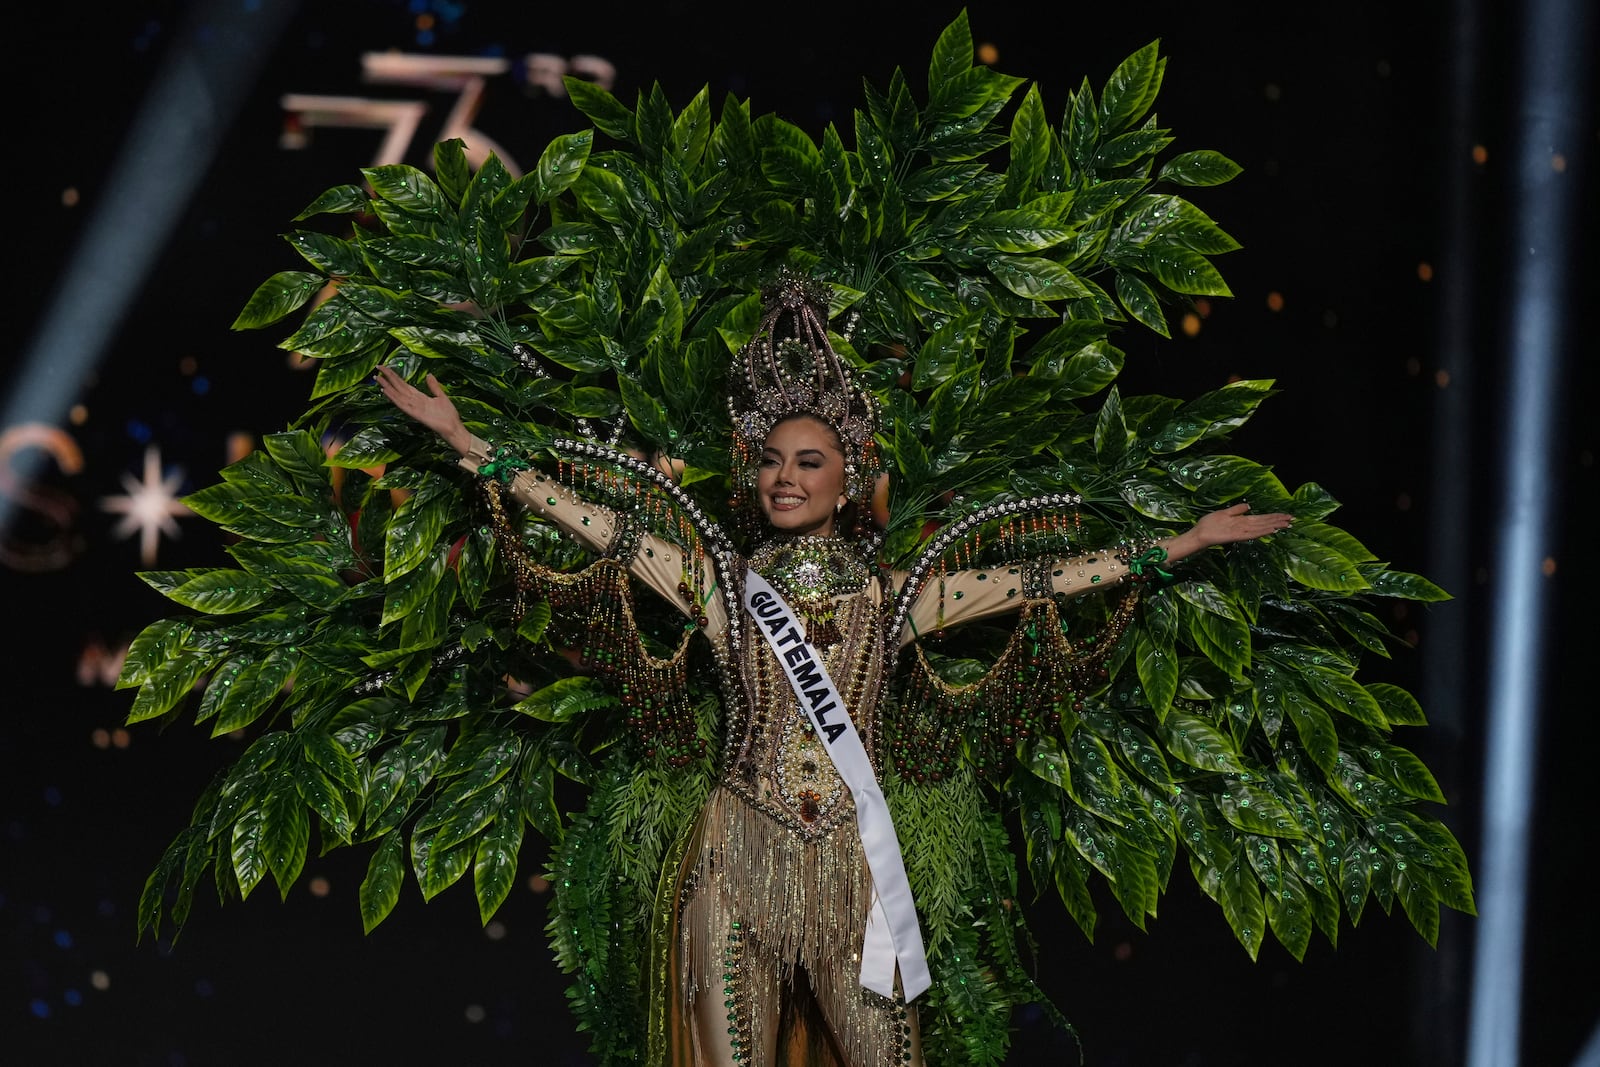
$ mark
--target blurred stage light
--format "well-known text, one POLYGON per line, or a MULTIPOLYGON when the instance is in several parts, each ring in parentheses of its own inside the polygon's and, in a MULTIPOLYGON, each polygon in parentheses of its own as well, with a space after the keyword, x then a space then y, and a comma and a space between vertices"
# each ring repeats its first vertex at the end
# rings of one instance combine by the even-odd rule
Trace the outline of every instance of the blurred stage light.
MULTIPOLYGON (((111 178, 59 283, 0 416, 0 431, 26 423, 59 426, 100 357, 182 213, 193 189, 204 178, 214 152, 284 24, 297 6, 296 0, 262 0, 246 4, 221 0, 194 3, 120 150, 111 178)), ((16 456, 13 469, 26 487, 46 457, 36 450, 16 456)), ((12 495, 0 495, 0 533, 8 529, 16 501, 12 495)))
POLYGON ((1581 152, 1586 135, 1587 77, 1591 63, 1582 43, 1590 40, 1593 4, 1538 0, 1522 9, 1520 55, 1523 83, 1513 89, 1518 144, 1514 147, 1510 235, 1517 254, 1510 270, 1509 348, 1503 438, 1503 482, 1498 493, 1494 607, 1490 633, 1482 841, 1468 1064, 1472 1067, 1514 1067, 1519 1063, 1528 872, 1536 823, 1534 777, 1544 681, 1552 583, 1543 568, 1559 533, 1561 486, 1553 475, 1564 406, 1562 366, 1569 336, 1567 321, 1576 314, 1570 296, 1579 248, 1572 239, 1581 208, 1576 180, 1549 165, 1554 151, 1581 152))

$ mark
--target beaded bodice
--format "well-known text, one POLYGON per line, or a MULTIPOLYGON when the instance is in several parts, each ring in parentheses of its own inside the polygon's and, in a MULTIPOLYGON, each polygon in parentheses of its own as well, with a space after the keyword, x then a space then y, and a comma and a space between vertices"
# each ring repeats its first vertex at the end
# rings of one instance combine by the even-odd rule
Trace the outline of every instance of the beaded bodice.
MULTIPOLYGON (((730 723, 724 781, 759 808, 790 828, 809 836, 824 835, 854 811, 851 800, 769 644, 747 614, 738 621, 744 636, 739 669, 745 696, 743 721, 730 723)), ((882 588, 866 563, 839 539, 794 537, 759 547, 747 562, 769 581, 807 624, 807 635, 841 694, 861 739, 876 766, 879 728, 877 702, 885 656, 882 588)))

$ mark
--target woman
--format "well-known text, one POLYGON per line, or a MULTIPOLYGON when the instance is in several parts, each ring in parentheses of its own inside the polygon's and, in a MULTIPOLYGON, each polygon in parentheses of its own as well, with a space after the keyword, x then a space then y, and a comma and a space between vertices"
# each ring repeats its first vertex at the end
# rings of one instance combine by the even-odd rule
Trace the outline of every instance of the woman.
POLYGON ((1135 553, 1127 548, 994 570, 887 573, 875 567, 853 529, 878 480, 875 401, 855 384, 827 341, 822 293, 792 278, 769 290, 766 316, 730 376, 736 472, 748 473, 738 496, 762 521, 747 555, 714 558, 709 576, 687 547, 649 532, 635 538, 620 515, 532 468, 509 472, 502 452, 470 434, 443 388, 430 374, 424 394, 387 367, 378 368, 379 386, 395 407, 442 437, 469 470, 499 474, 517 500, 672 601, 704 631, 722 668, 726 719, 720 777, 701 813, 679 871, 673 918, 680 993, 672 1010, 674 1061, 701 1064, 775 1064, 799 1044, 849 1065, 921 1063, 915 1012, 907 1005, 929 984, 920 937, 893 828, 876 781, 885 759, 882 699, 900 649, 923 634, 1065 596, 1121 585, 1140 571, 1142 561, 1178 561, 1212 546, 1256 538, 1288 527, 1290 515, 1252 515, 1244 504, 1206 515, 1188 530, 1135 553))

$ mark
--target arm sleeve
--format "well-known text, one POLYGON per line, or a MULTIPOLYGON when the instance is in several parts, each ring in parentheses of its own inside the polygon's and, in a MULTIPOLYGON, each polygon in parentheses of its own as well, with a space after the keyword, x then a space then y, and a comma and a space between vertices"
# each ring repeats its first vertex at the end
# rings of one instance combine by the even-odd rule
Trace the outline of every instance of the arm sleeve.
POLYGON ((902 647, 922 634, 1018 610, 1026 601, 1046 599, 1057 593, 1072 597, 1091 591, 1101 591, 1124 584, 1130 574, 1126 562, 1116 549, 1106 549, 1062 560, 1047 560, 983 569, 970 569, 929 576, 917 596, 899 638, 902 647))
MULTIPOLYGON (((538 469, 520 470, 509 484, 511 495, 520 504, 599 555, 618 560, 635 577, 691 618, 705 618, 702 627, 714 641, 725 631, 728 619, 718 592, 716 570, 707 561, 690 559, 679 545, 651 533, 638 533, 625 518, 609 507, 590 501, 538 469), (681 590, 685 585, 686 566, 705 568, 705 576, 699 584, 704 600, 693 608, 681 590)), ((461 467, 477 476, 488 461, 493 447, 474 436, 469 451, 458 460, 461 467)))

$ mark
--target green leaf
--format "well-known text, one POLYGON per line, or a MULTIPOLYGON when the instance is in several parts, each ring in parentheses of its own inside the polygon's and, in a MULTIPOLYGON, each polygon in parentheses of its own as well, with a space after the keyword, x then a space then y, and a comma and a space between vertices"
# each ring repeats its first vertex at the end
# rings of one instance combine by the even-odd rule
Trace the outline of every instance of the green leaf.
POLYGON ((1130 316, 1161 336, 1170 338, 1170 332, 1156 292, 1138 275, 1126 271, 1117 271, 1116 276, 1116 290, 1119 301, 1130 316))
POLYGON ((1233 295, 1220 273, 1203 254, 1180 246, 1161 245, 1151 247, 1146 258, 1146 265, 1152 275, 1167 288, 1182 294, 1227 297, 1233 295))
POLYGON ((985 173, 986 169, 982 164, 953 163, 931 165, 912 171, 900 184, 901 194, 907 201, 915 203, 936 202, 954 198, 970 189, 974 181, 985 173))
POLYGON ((1276 889, 1269 888, 1263 895, 1268 920, 1273 933, 1294 959, 1302 962, 1309 944, 1314 922, 1313 908, 1317 895, 1306 888, 1298 878, 1285 872, 1276 889))
POLYGON ((1439 602, 1452 599, 1452 595, 1420 575, 1381 568, 1366 574, 1366 579, 1370 584, 1370 591, 1376 595, 1400 598, 1423 602, 1439 602))
POLYGON ((1213 663, 1231 678, 1242 678, 1251 656, 1251 636, 1249 626, 1241 619, 1231 618, 1206 611, 1186 612, 1190 636, 1196 647, 1213 663))
POLYGON ((435 145, 433 152, 434 172, 443 195, 449 203, 460 203, 467 193, 471 180, 471 172, 465 149, 465 142, 460 138, 452 138, 435 145))
POLYGON ((1389 683, 1375 682, 1364 686, 1377 702, 1386 721, 1392 724, 1419 726, 1428 724, 1420 704, 1414 696, 1401 687, 1389 683))
POLYGON ((1353 924, 1359 923, 1372 883, 1372 856, 1378 850, 1364 840, 1358 839, 1348 843, 1339 859, 1339 880, 1345 908, 1353 924))
POLYGON ((932 389, 972 363, 978 337, 978 323, 969 317, 951 321, 931 334, 918 354, 912 376, 912 389, 932 389))
POLYGON ((1297 536, 1292 528, 1275 537, 1275 543, 1286 552, 1285 568, 1290 577, 1308 588, 1350 594, 1366 591, 1368 585, 1355 564, 1333 549, 1314 541, 1297 536))
POLYGON ((230 844, 231 866, 242 898, 246 898, 267 874, 269 868, 264 843, 265 807, 264 798, 260 802, 243 807, 233 825, 230 844))
POLYGON ((1136 669, 1147 700, 1158 718, 1166 717, 1178 688, 1178 662, 1172 646, 1159 643, 1148 628, 1140 628, 1136 633, 1135 652, 1136 669))
POLYGON ((260 328, 277 322, 306 303, 327 283, 321 274, 299 271, 282 271, 273 275, 257 288, 230 327, 236 330, 260 328))
POLYGON ((409 214, 435 221, 442 221, 453 212, 442 193, 425 172, 406 164, 387 164, 362 169, 362 173, 378 197, 409 214))
POLYGON ((355 245, 349 241, 316 231, 295 230, 284 237, 298 253, 323 274, 347 278, 362 274, 364 265, 355 245))
POLYGON ((370 934, 392 911, 398 901, 405 874, 405 862, 403 840, 397 832, 385 836, 370 858, 366 875, 359 889, 359 903, 364 932, 370 934))
POLYGON ((711 125, 708 88, 702 87, 674 120, 670 145, 671 154, 682 167, 692 169, 697 166, 709 141, 711 125))
POLYGON ((300 798, 309 809, 317 813, 324 831, 324 839, 331 848, 333 844, 348 844, 353 831, 353 825, 348 808, 342 795, 327 776, 308 763, 302 766, 296 776, 296 785, 300 798))
POLYGON ((1101 130, 1109 134, 1119 133, 1141 120, 1149 110, 1159 90, 1163 66, 1158 55, 1159 41, 1152 41, 1121 62, 1109 78, 1101 93, 1099 123, 1101 130))
POLYGON ((517 861, 523 836, 523 821, 514 806, 506 805, 499 813, 495 821, 481 837, 476 850, 474 866, 474 885, 481 922, 487 924, 508 896, 516 881, 517 861))
POLYGON ((541 205, 547 203, 571 187, 587 163, 593 143, 593 131, 586 131, 560 136, 551 141, 543 151, 535 169, 536 181, 534 197, 541 205))
POLYGON ((1224 789, 1215 795, 1217 809, 1228 823, 1245 833, 1294 838, 1302 837, 1303 833, 1289 811, 1269 789, 1242 778, 1229 778, 1224 784, 1224 789))
POLYGON ((1129 442, 1129 434, 1123 417, 1119 390, 1114 385, 1109 391, 1096 419, 1093 435, 1093 442, 1096 458, 1104 468, 1116 469, 1126 454, 1129 442))
POLYGON ((1381 730, 1386 730, 1390 727, 1377 701, 1361 684, 1341 671, 1326 666, 1308 665, 1300 667, 1300 675, 1312 693, 1329 708, 1381 730))
POLYGON ((618 385, 631 422, 645 440, 664 449, 670 449, 675 436, 665 406, 632 377, 619 376, 618 385))
POLYGON ((1128 505, 1141 515, 1157 520, 1178 522, 1186 519, 1193 513, 1187 499, 1164 484, 1140 478, 1130 478, 1117 487, 1117 493, 1128 505))
POLYGON ((369 834, 376 837, 397 827, 409 814, 411 804, 431 780, 438 767, 443 763, 447 729, 443 726, 433 726, 409 733, 397 744, 389 746, 370 767, 368 774, 368 795, 364 815, 369 834))
POLYGON ((1033 256, 1002 256, 989 260, 989 270, 1010 292, 1029 299, 1044 300, 1081 299, 1091 295, 1086 286, 1068 269, 1055 261, 1033 256))
POLYGON ((309 839, 309 817, 294 780, 298 772, 285 768, 279 770, 270 782, 262 803, 261 848, 281 895, 285 898, 303 868, 309 839))
POLYGON ((1391 743, 1374 740, 1363 744, 1362 749, 1371 772, 1394 785, 1411 798, 1443 804, 1446 799, 1435 778, 1420 758, 1405 748, 1391 743))
POLYGON ((942 31, 935 44, 929 68, 928 81, 928 91, 930 102, 941 98, 948 93, 950 85, 959 76, 971 69, 974 52, 974 47, 967 14, 964 8, 942 31))
POLYGON ((426 558, 428 562, 387 581, 381 623, 385 625, 410 615, 431 597, 445 574, 449 546, 439 544, 426 558))
POLYGON ((1221 869, 1218 890, 1218 898, 1228 922, 1236 937, 1248 952, 1252 960, 1256 959, 1265 933, 1266 917, 1260 886, 1249 865, 1241 860, 1236 859, 1221 869))
MULTIPOLYGON (((180 619, 164 619, 150 624, 133 639, 124 657, 116 688, 120 689, 146 684, 160 668, 179 653, 192 630, 190 623, 180 619)), ((151 582, 147 574, 142 573, 138 576, 160 590, 159 586, 151 582)))
POLYGON ((385 532, 384 571, 386 582, 391 582, 420 564, 433 550, 455 507, 457 495, 453 487, 438 475, 427 474, 418 489, 397 508, 385 532))
POLYGON ((153 670, 146 681, 142 683, 127 717, 129 724, 156 718, 168 712, 191 691, 195 684, 211 667, 214 659, 203 654, 190 652, 170 660, 153 670))
POLYGON ((1072 236, 1072 231, 1059 223, 1050 215, 1037 211, 1018 209, 1006 211, 993 211, 981 216, 966 230, 964 244, 968 250, 979 252, 1030 253, 1054 247, 1072 236))
MULTIPOLYGON (((215 703, 215 718, 212 734, 218 736, 243 728, 253 722, 275 701, 292 675, 296 655, 275 647, 261 660, 244 663, 232 677, 221 679, 225 684, 222 697, 215 703)), ((208 688, 208 698, 212 690, 208 688)))
POLYGON ((1007 188, 1015 199, 1022 191, 1033 187, 1044 172, 1049 157, 1052 135, 1037 84, 1030 86, 1013 119, 1009 141, 1011 156, 1007 174, 1007 188))
POLYGON ((1190 766, 1205 770, 1236 774, 1248 772, 1231 740, 1208 721, 1196 715, 1174 709, 1158 727, 1158 734, 1167 751, 1190 766))
POLYGON ((343 443, 327 461, 330 467, 349 469, 361 469, 385 465, 401 458, 402 453, 397 450, 385 429, 380 426, 367 426, 343 443))
POLYGON ((461 878, 472 864, 475 850, 470 842, 445 850, 433 850, 433 835, 412 834, 412 866, 425 900, 431 900, 461 878))
POLYGON ((632 111, 615 98, 612 94, 593 82, 586 79, 565 75, 563 82, 568 95, 577 109, 585 115, 601 133, 626 145, 636 143, 635 119, 632 111))
POLYGON ((1058 397, 1071 398, 1093 395, 1113 382, 1123 367, 1124 353, 1106 342, 1097 342, 1085 346, 1067 360, 1059 376, 1058 397))
POLYGON ((322 213, 353 214, 365 211, 369 202, 368 194, 362 187, 352 184, 343 184, 330 188, 322 193, 309 205, 293 218, 298 222, 322 213))
POLYGON ((1187 186, 1211 186, 1223 184, 1239 174, 1242 169, 1238 164, 1220 153, 1209 150, 1199 150, 1185 153, 1175 156, 1163 166, 1159 174, 1159 179, 1187 186))
POLYGON ((1243 616, 1231 600, 1213 583, 1197 579, 1193 579, 1175 583, 1172 588, 1183 599, 1202 611, 1233 621, 1241 621, 1243 616))
POLYGON ((1439 900, 1431 891, 1426 880, 1407 870, 1397 870, 1394 875, 1394 889, 1408 918, 1416 930, 1430 946, 1436 947, 1439 930, 1439 900))
POLYGON ((561 679, 536 691, 516 704, 513 710, 549 722, 557 723, 564 722, 586 711, 614 703, 614 699, 602 691, 592 679, 580 676, 561 679))
POLYGON ((1274 667, 1274 677, 1262 683, 1261 698, 1288 715, 1302 746, 1315 764, 1326 773, 1332 773, 1338 754, 1338 736, 1332 720, 1325 709, 1274 667))
POLYGON ((1121 134, 1102 143, 1095 153, 1092 162, 1093 168, 1099 172, 1114 171, 1132 167, 1147 157, 1152 156, 1172 142, 1167 130, 1148 128, 1121 134))

